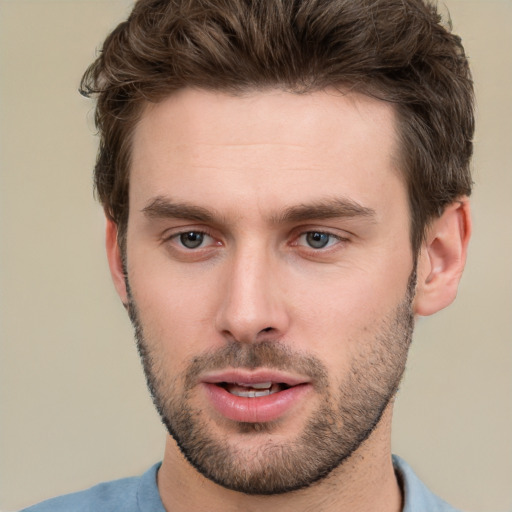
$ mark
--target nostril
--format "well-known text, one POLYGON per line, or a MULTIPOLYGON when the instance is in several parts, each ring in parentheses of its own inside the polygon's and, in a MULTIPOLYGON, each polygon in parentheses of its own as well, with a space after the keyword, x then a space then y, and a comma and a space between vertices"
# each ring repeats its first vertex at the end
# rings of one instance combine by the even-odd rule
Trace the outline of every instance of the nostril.
POLYGON ((268 327, 263 329, 259 332, 261 333, 265 333, 270 332, 273 330, 273 327, 268 327))

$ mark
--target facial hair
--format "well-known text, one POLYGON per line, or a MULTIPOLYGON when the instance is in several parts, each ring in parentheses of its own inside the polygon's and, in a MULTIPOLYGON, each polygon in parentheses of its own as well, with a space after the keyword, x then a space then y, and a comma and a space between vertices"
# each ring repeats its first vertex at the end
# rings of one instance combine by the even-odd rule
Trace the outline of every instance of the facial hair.
POLYGON ((190 464, 205 477, 226 488, 252 495, 273 495, 305 488, 324 478, 351 456, 371 434, 378 424, 384 411, 396 393, 403 374, 414 325, 412 303, 417 275, 413 272, 410 276, 406 295, 389 316, 382 320, 373 339, 358 340, 358 346, 364 347, 353 359, 350 370, 336 390, 329 383, 327 368, 318 357, 298 352, 275 339, 251 343, 230 342, 219 349, 206 352, 191 359, 183 374, 171 376, 162 365, 154 341, 145 338, 143 323, 127 282, 129 302, 128 309, 147 382, 154 403, 165 426, 190 464), (316 410, 310 415, 300 435, 285 442, 275 440, 272 436, 273 423, 237 423, 238 434, 262 437, 260 445, 248 454, 242 443, 230 443, 229 433, 223 437, 214 435, 203 412, 194 406, 192 398, 197 379, 204 372, 229 368, 255 369, 261 367, 290 371, 307 376, 314 385, 314 390, 322 399, 316 410))

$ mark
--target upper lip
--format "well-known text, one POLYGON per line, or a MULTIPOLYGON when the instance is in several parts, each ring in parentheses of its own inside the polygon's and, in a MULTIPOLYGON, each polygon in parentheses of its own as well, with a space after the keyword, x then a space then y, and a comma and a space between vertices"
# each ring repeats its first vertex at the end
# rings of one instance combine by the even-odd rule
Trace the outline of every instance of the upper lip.
POLYGON ((274 370, 260 369, 254 371, 238 369, 233 369, 229 370, 224 370, 216 372, 210 372, 202 377, 201 381, 205 383, 215 384, 224 383, 235 383, 243 385, 248 385, 267 382, 283 384, 291 387, 296 385, 309 383, 310 379, 300 376, 296 376, 274 370))

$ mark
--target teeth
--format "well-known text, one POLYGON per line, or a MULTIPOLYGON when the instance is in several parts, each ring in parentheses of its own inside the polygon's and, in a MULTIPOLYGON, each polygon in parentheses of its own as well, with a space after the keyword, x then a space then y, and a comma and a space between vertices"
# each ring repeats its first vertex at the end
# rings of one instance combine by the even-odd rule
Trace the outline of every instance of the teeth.
POLYGON ((236 396, 243 397, 248 397, 250 398, 266 396, 271 394, 271 393, 270 389, 266 389, 261 391, 248 390, 234 389, 230 389, 229 392, 234 395, 236 396))
POLYGON ((247 384, 237 383, 238 386, 254 388, 255 389, 269 389, 272 385, 272 383, 270 382, 262 382, 264 383, 259 383, 247 384))
POLYGON ((269 395, 280 391, 280 386, 271 382, 264 382, 260 383, 249 384, 245 383, 228 383, 224 386, 227 391, 236 396, 253 398, 256 397, 268 396, 269 395))

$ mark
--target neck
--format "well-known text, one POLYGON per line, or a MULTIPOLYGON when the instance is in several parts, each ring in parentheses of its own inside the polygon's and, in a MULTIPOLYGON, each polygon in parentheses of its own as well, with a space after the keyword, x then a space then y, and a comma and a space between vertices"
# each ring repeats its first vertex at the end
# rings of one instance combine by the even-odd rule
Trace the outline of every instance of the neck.
POLYGON ((378 510, 382 512, 400 512, 402 508, 402 494, 393 470, 390 449, 391 404, 385 412, 377 427, 371 435, 350 458, 345 461, 326 478, 305 489, 278 495, 266 496, 249 495, 227 489, 210 481, 195 470, 184 458, 172 438, 168 436, 163 463, 158 474, 158 488, 166 511, 185 512, 191 510, 215 512, 232 512, 243 510, 250 512, 297 512, 315 510, 315 512, 368 512, 378 510))

